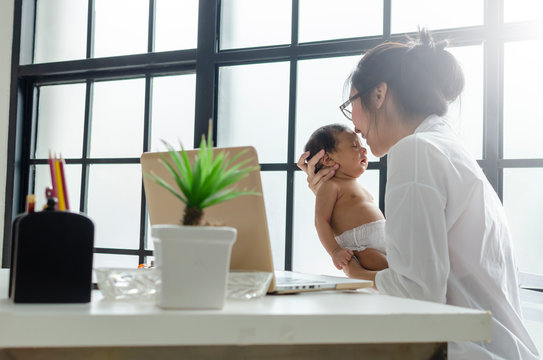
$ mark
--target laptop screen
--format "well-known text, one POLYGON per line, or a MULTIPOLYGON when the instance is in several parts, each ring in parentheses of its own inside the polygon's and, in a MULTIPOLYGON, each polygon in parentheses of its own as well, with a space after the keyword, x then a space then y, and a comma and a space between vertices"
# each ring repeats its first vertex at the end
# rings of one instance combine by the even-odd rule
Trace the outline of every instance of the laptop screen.
MULTIPOLYGON (((214 224, 235 227, 238 231, 237 239, 232 249, 231 264, 231 270, 247 270, 273 272, 274 268, 263 195, 248 195, 238 197, 204 209, 204 220, 214 224)), ((180 224, 185 205, 165 189, 155 183, 149 177, 143 176, 145 194, 151 225, 160 224, 180 224)), ((166 180, 171 179, 170 185, 176 186, 169 173, 158 160, 162 158, 170 160, 167 152, 154 152, 152 153, 144 153, 141 157, 142 172, 148 173, 153 172, 166 180)), ((248 166, 259 166, 256 150, 252 147, 234 147, 232 148, 214 148, 215 153, 223 151, 230 158, 240 152, 245 151, 238 161, 250 158, 248 166)), ((246 178, 233 185, 240 189, 246 189, 255 191, 262 194, 260 171, 253 171, 246 178)), ((188 150, 187 153, 191 162, 197 154, 198 150, 188 150)))

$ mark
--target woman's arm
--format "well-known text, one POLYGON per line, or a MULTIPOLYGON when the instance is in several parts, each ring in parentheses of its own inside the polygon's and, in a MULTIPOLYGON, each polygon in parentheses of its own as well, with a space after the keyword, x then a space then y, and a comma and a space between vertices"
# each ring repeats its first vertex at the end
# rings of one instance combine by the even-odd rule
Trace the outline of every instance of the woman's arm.
POLYGON ((373 281, 373 288, 377 289, 375 281, 378 271, 373 271, 365 269, 361 266, 356 256, 353 256, 346 267, 343 268, 344 273, 350 278, 357 279, 365 280, 369 280, 373 281))
POLYGON ((315 166, 324 155, 324 149, 315 154, 309 161, 305 162, 310 153, 306 152, 301 155, 296 165, 307 174, 307 178, 308 186, 312 191, 316 195, 321 185, 335 175, 335 171, 340 166, 337 164, 332 167, 324 167, 320 169, 316 174, 315 171, 315 166))
POLYGON ((379 272, 376 276, 376 285, 381 293, 444 303, 446 299, 447 285, 450 269, 447 226, 445 215, 446 197, 445 182, 452 176, 448 159, 430 144, 416 137, 405 139, 389 152, 387 192, 385 199, 386 216, 387 256, 389 268, 379 272))

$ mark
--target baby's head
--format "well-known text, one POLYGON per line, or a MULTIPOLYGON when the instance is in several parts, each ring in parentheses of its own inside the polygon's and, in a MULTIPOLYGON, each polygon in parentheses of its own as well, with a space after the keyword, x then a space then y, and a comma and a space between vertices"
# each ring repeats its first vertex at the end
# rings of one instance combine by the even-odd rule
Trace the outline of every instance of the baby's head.
MULTIPOLYGON (((319 128, 313 132, 305 146, 304 152, 310 151, 310 154, 306 160, 309 160, 322 149, 328 154, 336 151, 339 140, 338 139, 338 135, 344 132, 353 133, 353 131, 346 126, 339 124, 329 124, 331 125, 326 125, 319 128)), ((315 173, 323 167, 322 161, 315 165, 315 173)))

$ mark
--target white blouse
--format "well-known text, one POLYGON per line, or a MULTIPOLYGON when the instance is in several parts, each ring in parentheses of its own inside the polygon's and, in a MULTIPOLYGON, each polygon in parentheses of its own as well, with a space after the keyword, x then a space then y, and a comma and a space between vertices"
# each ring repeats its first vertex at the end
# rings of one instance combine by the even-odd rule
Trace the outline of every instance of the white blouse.
POLYGON ((376 286, 382 294, 413 298, 490 311, 493 315, 493 333, 491 342, 475 342, 449 343, 449 355, 451 359, 538 359, 538 352, 523 324, 520 306, 517 273, 510 234, 502 204, 474 158, 464 147, 444 119, 434 115, 424 120, 413 134, 402 139, 390 149, 388 156, 387 186, 385 199, 387 254, 389 268, 376 274, 376 286))

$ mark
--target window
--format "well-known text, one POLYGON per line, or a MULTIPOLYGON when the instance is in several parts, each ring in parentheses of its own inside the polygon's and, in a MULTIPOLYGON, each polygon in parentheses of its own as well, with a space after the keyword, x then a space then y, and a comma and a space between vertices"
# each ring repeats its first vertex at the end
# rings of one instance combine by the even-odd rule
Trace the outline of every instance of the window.
POLYGON ((537 49, 543 45, 543 41, 539 39, 519 40, 504 43, 503 131, 503 198, 504 205, 514 239, 522 239, 515 244, 519 270, 523 272, 543 274, 543 267, 536 254, 540 254, 543 243, 540 236, 541 222, 538 218, 543 200, 543 192, 539 187, 543 170, 541 160, 543 156, 543 146, 538 135, 543 131, 542 117, 538 105, 540 101, 535 85, 543 82, 543 70, 540 63, 536 57, 537 49), (528 90, 522 98, 518 91, 519 88, 528 90))
POLYGON ((218 88, 217 141, 218 146, 230 146, 253 145, 257 150, 260 163, 286 163, 287 159, 288 137, 289 89, 289 71, 290 67, 288 62, 269 63, 220 67, 218 88), (274 139, 273 143, 270 139, 274 139))
POLYGON ((223 50, 252 47, 272 46, 282 44, 289 44, 291 35, 291 0, 277 0, 273 1, 259 0, 228 0, 221 2, 220 17, 219 48, 223 50))
POLYGON ((381 1, 365 0, 347 0, 337 1, 333 6, 328 0, 299 0, 299 15, 298 42, 302 43, 311 42, 383 35, 383 4, 381 1))
POLYGON ((43 1, 37 1, 35 10, 36 14, 34 42, 34 63, 41 63, 84 59, 86 55, 87 43, 87 38, 88 0, 61 0, 43 1))
POLYGON ((393 34, 411 32, 419 26, 435 30, 457 28, 483 25, 484 13, 484 1, 480 0, 464 0, 448 1, 416 0, 407 1, 397 0, 391 0, 391 30, 393 34))
MULTIPOLYGON (((95 0, 39 0, 35 2, 16 1, 15 7, 23 10, 15 21, 22 29, 16 36, 21 45, 20 65, 17 70, 18 85, 25 95, 14 101, 19 104, 32 104, 29 112, 12 112, 11 121, 24 128, 21 136, 10 140, 10 146, 21 153, 10 163, 19 182, 13 192, 14 206, 6 209, 6 224, 11 224, 11 218, 22 211, 19 197, 33 191, 37 196, 37 209, 43 207, 46 201, 44 190, 50 183, 47 160, 51 153, 60 154, 67 162, 66 170, 71 210, 85 212, 95 223, 95 266, 135 266, 146 261, 152 254, 152 242, 147 240, 148 225, 139 159, 142 152, 163 149, 160 140, 172 142, 181 141, 186 148, 194 148, 196 83, 196 46, 198 27, 198 0, 181 2, 164 0, 111 1, 95 0), (181 27, 178 23, 179 19, 185 20, 181 27)), ((7 250, 2 261, 5 267, 9 262, 7 250)), ((6 239, 10 232, 9 225, 5 226, 6 239)), ((4 250, 10 249, 6 241, 4 250)))
MULTIPOLYGON (((8 164, 15 182, 8 188, 6 208, 5 235, 9 239, 11 219, 24 209, 24 197, 28 191, 36 191, 39 207, 45 202, 43 190, 48 184, 47 159, 50 150, 61 153, 66 160, 72 205, 96 221, 95 266, 135 266, 153 256, 138 158, 143 151, 163 150, 160 141, 182 142, 186 149, 195 147, 207 129, 208 119, 214 118, 215 142, 220 146, 254 145, 259 153, 275 268, 339 275, 322 248, 313 225, 314 198, 295 163, 310 133, 323 123, 346 122, 337 107, 344 100, 345 80, 365 51, 385 40, 400 40, 416 31, 417 25, 430 27, 438 39, 451 39, 450 51, 459 59, 466 77, 466 88, 460 99, 449 108, 448 118, 472 152, 502 200, 508 214, 522 271, 543 274, 537 254, 543 245, 536 235, 540 233, 536 219, 543 194, 538 186, 543 168, 543 151, 538 140, 539 126, 537 89, 533 84, 543 81, 536 51, 543 40, 537 2, 525 0, 525 7, 512 0, 447 2, 385 0, 381 1, 265 0, 152 0, 41 0, 34 1, 16 0, 16 7, 23 10, 15 22, 23 30, 15 34, 16 45, 22 47, 16 74, 19 92, 11 95, 10 121, 17 126, 18 136, 9 139, 10 156, 8 164), (531 6, 534 11, 519 11, 531 6)), ((360 179, 383 208, 387 160, 370 157, 370 168, 360 179)), ((4 242, 3 266, 9 265, 9 241, 4 242)))

